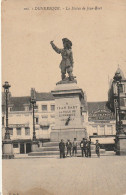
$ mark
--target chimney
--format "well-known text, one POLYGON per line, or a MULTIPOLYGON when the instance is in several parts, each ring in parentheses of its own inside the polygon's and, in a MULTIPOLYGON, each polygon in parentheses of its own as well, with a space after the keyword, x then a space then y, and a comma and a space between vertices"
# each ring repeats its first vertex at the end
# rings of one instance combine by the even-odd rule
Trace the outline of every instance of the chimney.
POLYGON ((35 88, 31 88, 31 99, 36 99, 36 93, 35 88))

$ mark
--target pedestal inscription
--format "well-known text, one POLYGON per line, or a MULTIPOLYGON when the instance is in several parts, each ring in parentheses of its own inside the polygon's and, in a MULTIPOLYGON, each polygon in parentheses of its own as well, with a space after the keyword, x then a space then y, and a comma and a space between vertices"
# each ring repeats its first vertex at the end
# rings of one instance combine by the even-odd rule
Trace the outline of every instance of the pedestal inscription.
POLYGON ((63 84, 58 84, 52 93, 54 95, 55 99, 55 128, 52 130, 51 135, 51 140, 54 141, 58 141, 61 139, 68 140, 66 139, 71 139, 71 140, 75 137, 79 139, 79 140, 85 137, 85 130, 83 126, 82 105, 81 101, 84 96, 82 89, 79 88, 75 82, 73 83, 68 83, 70 82, 63 84))

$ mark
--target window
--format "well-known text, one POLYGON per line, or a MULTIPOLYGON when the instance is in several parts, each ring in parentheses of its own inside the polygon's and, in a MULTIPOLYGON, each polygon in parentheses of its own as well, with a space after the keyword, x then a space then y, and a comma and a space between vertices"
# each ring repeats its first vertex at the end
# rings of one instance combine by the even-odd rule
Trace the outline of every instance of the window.
POLYGON ((124 91, 126 94, 126 82, 124 85, 124 91))
POLYGON ((18 143, 13 143, 13 148, 18 148, 18 143))
POLYGON ((16 128, 17 132, 17 135, 21 135, 21 128, 19 127, 20 128, 16 128))
POLYGON ((25 106, 25 111, 29 111, 29 106, 25 106))
POLYGON ((124 85, 122 84, 121 83, 119 87, 120 89, 120 93, 123 93, 124 91, 124 85))
POLYGON ((42 111, 47 111, 47 105, 42 105, 42 111))
POLYGON ((126 106, 126 98, 122 99, 124 100, 124 106, 126 106))
POLYGON ((34 108, 36 111, 38 109, 38 105, 35 105, 34 108))
POLYGON ((13 111, 13 109, 14 108, 10 107, 10 111, 13 111))
POLYGON ((51 118, 55 118, 55 115, 51 115, 51 118))
POLYGON ((55 105, 51 105, 51 111, 55 111, 55 105))
POLYGON ((35 119, 36 124, 39 124, 39 118, 37 116, 35 119))
POLYGON ((26 117, 30 115, 29 114, 25 114, 26 117))
POLYGON ((41 129, 44 130, 48 130, 49 128, 49 126, 41 126, 41 129))
POLYGON ((9 128, 9 131, 10 135, 13 135, 13 128, 9 128))
POLYGON ((29 127, 25 127, 25 135, 30 135, 30 128, 29 127))
POLYGON ((106 136, 107 135, 112 135, 113 133, 112 125, 108 125, 107 128, 106 136))
POLYGON ((92 132, 94 136, 96 134, 97 136, 97 126, 92 126, 92 132))
POLYGON ((4 125, 4 117, 2 117, 2 125, 4 125))
POLYGON ((97 135, 97 133, 93 133, 93 135, 97 135))
POLYGON ((42 115, 42 118, 48 118, 48 115, 42 115))
POLYGON ((82 107, 80 107, 80 113, 82 117, 82 107))
POLYGON ((99 136, 100 135, 104 135, 105 133, 105 126, 100 126, 99 136))

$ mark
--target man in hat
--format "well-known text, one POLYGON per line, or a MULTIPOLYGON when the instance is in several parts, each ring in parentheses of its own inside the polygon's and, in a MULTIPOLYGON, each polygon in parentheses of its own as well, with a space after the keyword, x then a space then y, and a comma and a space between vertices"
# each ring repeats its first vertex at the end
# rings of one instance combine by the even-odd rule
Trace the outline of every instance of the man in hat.
POLYGON ((71 156, 72 143, 71 143, 69 139, 66 143, 67 152, 67 156, 69 152, 70 156, 71 156))
POLYGON ((62 138, 60 143, 59 143, 60 157, 61 158, 65 158, 65 144, 62 138))
POLYGON ((73 147, 73 152, 72 150, 73 156, 75 156, 73 155, 77 156, 77 141, 75 137, 72 145, 73 147))
POLYGON ((100 144, 98 140, 96 140, 96 145, 95 143, 96 147, 96 153, 99 158, 100 156, 100 144))
POLYGON ((87 142, 87 157, 91 157, 91 140, 90 138, 87 142))
POLYGON ((82 154, 82 158, 84 155, 84 143, 85 139, 84 137, 80 143, 80 146, 82 154))
POLYGON ((66 76, 66 71, 67 71, 69 78, 69 80, 74 80, 73 73, 72 75, 73 69, 73 56, 71 46, 72 48, 72 43, 69 39, 65 38, 62 39, 63 43, 63 47, 64 47, 63 49, 59 49, 53 42, 52 40, 50 43, 51 44, 53 49, 59 54, 61 54, 62 58, 62 60, 59 67, 60 67, 61 71, 61 76, 62 80, 65 80, 66 76))
POLYGON ((87 156, 87 142, 88 144, 86 137, 84 140, 84 152, 86 158, 87 156))

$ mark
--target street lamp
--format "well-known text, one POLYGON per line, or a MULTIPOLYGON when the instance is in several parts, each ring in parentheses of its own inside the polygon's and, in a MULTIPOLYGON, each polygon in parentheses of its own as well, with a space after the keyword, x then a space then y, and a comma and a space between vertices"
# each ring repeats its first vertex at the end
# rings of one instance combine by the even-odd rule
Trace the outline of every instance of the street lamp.
POLYGON ((7 159, 9 159, 14 158, 12 144, 12 140, 11 142, 10 136, 8 124, 8 100, 9 88, 11 87, 7 81, 6 81, 4 85, 3 86, 5 95, 6 103, 6 124, 5 131, 6 129, 5 134, 5 136, 3 142, 3 153, 2 158, 7 159))
POLYGON ((35 126, 35 121, 34 112, 36 101, 36 99, 32 98, 31 101, 33 109, 33 141, 36 141, 36 137, 35 126))
POLYGON ((122 75, 121 77, 120 72, 116 72, 114 78, 113 78, 117 85, 117 104, 118 102, 116 109, 116 134, 119 134, 123 132, 122 123, 121 119, 120 104, 120 86, 122 78, 122 75))
POLYGON ((5 135, 5 140, 10 140, 10 135, 8 125, 8 100, 9 88, 11 87, 7 81, 5 81, 5 84, 3 86, 5 95, 6 103, 6 125, 5 130, 6 128, 5 135))
POLYGON ((35 120, 34 111, 36 103, 36 99, 35 98, 31 98, 31 102, 33 109, 33 134, 32 147, 32 152, 36 152, 38 149, 38 142, 36 138, 35 125, 35 120))

